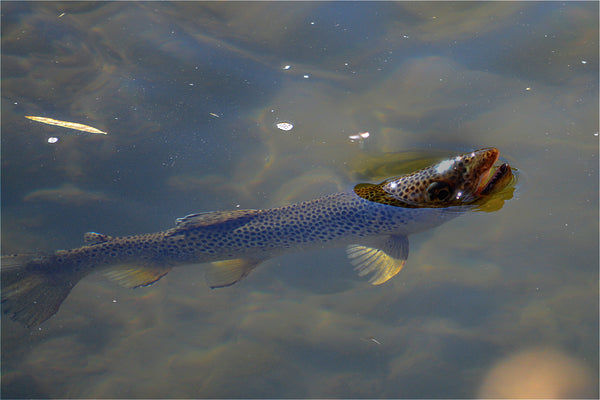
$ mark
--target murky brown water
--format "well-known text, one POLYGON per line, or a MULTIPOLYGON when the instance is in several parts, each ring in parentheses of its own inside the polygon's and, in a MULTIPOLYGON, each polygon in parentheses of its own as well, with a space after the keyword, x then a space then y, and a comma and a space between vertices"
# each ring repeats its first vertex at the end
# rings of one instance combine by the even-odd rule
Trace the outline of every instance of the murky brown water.
POLYGON ((200 267, 182 267, 147 289, 128 290, 94 274, 78 284, 55 316, 38 329, 28 330, 2 317, 2 396, 70 398, 293 397, 564 397, 598 397, 598 3, 583 3, 107 3, 2 3, 2 253, 44 251, 81 246, 83 231, 122 235, 167 229, 177 217, 200 211, 270 207, 350 188, 375 156, 409 150, 451 154, 495 145, 521 175, 517 196, 496 213, 470 213, 437 229, 411 237, 411 254, 405 270, 385 285, 374 287, 355 275, 340 248, 273 259, 234 287, 208 290, 200 267), (94 135, 27 120, 26 114, 88 124, 110 134, 94 135), (277 129, 279 121, 293 124, 291 131, 277 129), (348 138, 369 131, 364 141, 348 138))

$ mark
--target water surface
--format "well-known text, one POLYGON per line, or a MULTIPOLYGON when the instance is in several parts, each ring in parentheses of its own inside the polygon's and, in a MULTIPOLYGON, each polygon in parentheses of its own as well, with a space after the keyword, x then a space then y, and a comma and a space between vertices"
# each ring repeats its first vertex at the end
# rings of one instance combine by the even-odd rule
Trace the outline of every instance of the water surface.
POLYGON ((80 282, 54 317, 34 330, 2 318, 2 396, 8 398, 350 397, 355 398, 598 397, 598 2, 219 3, 68 3, 2 2, 2 253, 49 251, 80 246, 84 231, 123 235, 169 229, 177 217, 200 211, 272 207, 354 187, 369 159, 408 150, 453 154, 489 146, 497 147, 521 175, 517 196, 496 213, 471 213, 427 233, 411 236, 411 254, 405 270, 387 284, 374 287, 355 275, 341 248, 271 259, 239 284, 220 290, 208 290, 200 267, 180 267, 151 287, 129 291, 95 274, 80 282), (110 133, 106 136, 81 133, 28 120, 26 114, 87 124, 110 133), (277 128, 279 121, 294 125, 288 132, 277 128), (365 140, 349 140, 349 136, 370 132, 365 140))

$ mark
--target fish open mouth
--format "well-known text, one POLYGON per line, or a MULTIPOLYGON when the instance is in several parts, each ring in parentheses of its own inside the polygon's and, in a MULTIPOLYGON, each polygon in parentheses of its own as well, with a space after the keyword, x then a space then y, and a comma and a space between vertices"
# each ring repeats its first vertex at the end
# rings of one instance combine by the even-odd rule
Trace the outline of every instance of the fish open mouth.
POLYGON ((484 196, 499 192, 507 186, 511 182, 513 178, 512 169, 506 162, 498 166, 490 168, 487 173, 487 177, 483 178, 478 188, 476 193, 480 196, 484 196))

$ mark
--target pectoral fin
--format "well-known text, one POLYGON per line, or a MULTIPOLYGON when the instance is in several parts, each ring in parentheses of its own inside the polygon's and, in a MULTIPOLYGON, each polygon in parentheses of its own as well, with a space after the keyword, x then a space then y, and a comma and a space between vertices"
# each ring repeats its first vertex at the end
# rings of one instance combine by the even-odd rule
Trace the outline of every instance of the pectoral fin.
POLYGON ((210 288, 220 288, 229 286, 235 284, 246 276, 264 260, 260 259, 233 259, 229 260, 218 261, 210 263, 205 275, 207 283, 210 288))
POLYGON ((144 286, 148 286, 156 282, 170 271, 172 267, 162 265, 142 266, 120 265, 109 269, 104 272, 105 276, 123 286, 129 288, 135 288, 144 286))
POLYGON ((349 245, 347 248, 347 254, 350 261, 354 266, 360 276, 364 276, 370 273, 374 273, 368 281, 374 285, 378 285, 387 281, 397 274, 403 267, 408 257, 408 252, 409 244, 406 236, 383 236, 373 247, 369 247, 360 245, 349 245))

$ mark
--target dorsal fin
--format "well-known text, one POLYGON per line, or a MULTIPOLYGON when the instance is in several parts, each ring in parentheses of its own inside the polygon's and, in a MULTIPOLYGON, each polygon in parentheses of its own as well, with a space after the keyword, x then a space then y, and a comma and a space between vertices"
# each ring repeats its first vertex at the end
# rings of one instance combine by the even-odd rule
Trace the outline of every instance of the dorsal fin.
POLYGON ((88 244, 97 244, 106 242, 112 239, 112 237, 108 235, 98 233, 94 232, 87 232, 85 233, 84 234, 84 242, 88 244))
POLYGON ((259 210, 249 209, 244 210, 224 211, 208 212, 192 214, 176 219, 176 227, 171 230, 173 231, 177 231, 181 229, 187 229, 199 227, 205 227, 231 221, 245 222, 247 218, 256 214, 259 213, 259 210))
POLYGON ((202 213, 197 213, 189 214, 183 217, 178 218, 175 220, 176 226, 181 225, 179 224, 185 223, 192 220, 196 219, 198 217, 202 216, 202 214, 206 214, 211 212, 204 212, 202 213))

